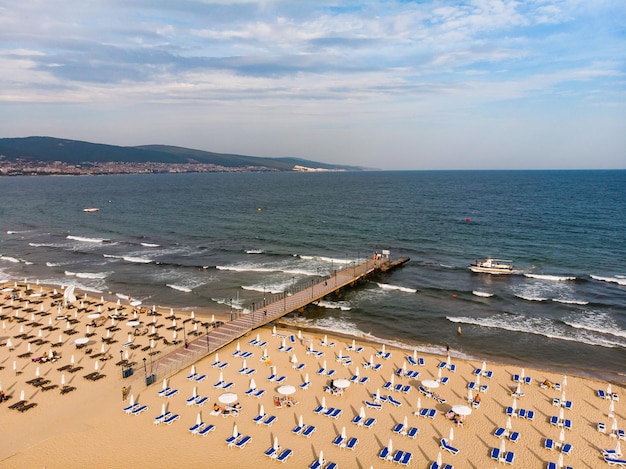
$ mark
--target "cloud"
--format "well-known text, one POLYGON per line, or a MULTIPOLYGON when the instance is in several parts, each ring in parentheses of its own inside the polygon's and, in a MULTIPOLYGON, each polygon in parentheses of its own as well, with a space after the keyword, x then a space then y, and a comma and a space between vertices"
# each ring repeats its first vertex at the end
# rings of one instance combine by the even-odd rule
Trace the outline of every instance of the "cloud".
MULTIPOLYGON (((66 0, 10 3, 0 0, 0 101, 4 104, 81 105, 86 117, 94 106, 132 108, 158 128, 166 117, 190 113, 202 120, 196 108, 218 108, 235 122, 264 129, 253 134, 281 134, 280 125, 311 126, 328 129, 328 122, 345 129, 349 137, 359 133, 356 126, 386 132, 397 141, 414 142, 409 130, 426 122, 429 115, 441 126, 522 108, 538 113, 556 113, 563 108, 592 106, 610 111, 624 104, 625 42, 619 20, 626 15, 626 6, 618 0, 599 0, 592 5, 582 0, 504 0, 426 1, 376 0, 353 1, 299 0, 236 1, 224 0, 139 0, 131 2, 107 0, 79 3, 66 0), (154 107, 169 106, 169 112, 154 112, 154 107), (392 125, 407 128, 402 137, 392 125)), ((26 115, 23 121, 9 122, 10 130, 35 133, 39 117, 26 115)), ((289 145, 289 154, 295 154, 296 142, 289 145)))

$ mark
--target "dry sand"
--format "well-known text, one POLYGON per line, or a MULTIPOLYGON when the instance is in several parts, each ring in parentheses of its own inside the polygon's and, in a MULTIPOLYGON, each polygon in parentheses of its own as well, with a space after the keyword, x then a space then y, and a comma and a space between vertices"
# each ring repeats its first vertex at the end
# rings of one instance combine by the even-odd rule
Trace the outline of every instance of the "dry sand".
MULTIPOLYGON (((458 427, 444 416, 453 404, 467 404, 467 386, 482 363, 451 358, 457 369, 441 373, 449 382, 435 390, 446 401, 443 405, 419 393, 417 389, 423 379, 438 379, 438 364, 446 357, 423 355, 425 366, 411 366, 405 358, 412 353, 387 347, 389 359, 376 358, 380 345, 359 343, 363 352, 345 351, 352 341, 337 337, 329 337, 334 347, 320 345, 320 337, 307 333, 293 344, 289 338, 298 332, 280 328, 274 336, 270 328, 261 329, 238 341, 242 352, 253 352, 246 365, 257 372, 250 376, 239 374, 244 359, 234 356, 236 342, 218 351, 220 360, 230 364, 222 371, 225 381, 234 383, 232 390, 243 408, 237 417, 211 416, 214 402, 226 391, 213 388, 221 371, 211 365, 215 360, 214 354, 195 364, 196 372, 208 377, 199 383, 188 380, 189 367, 168 378, 167 385, 179 392, 169 399, 158 395, 163 379, 146 388, 142 363, 150 339, 145 335, 134 339, 139 348, 122 347, 131 329, 123 320, 110 338, 118 341, 105 346, 106 361, 95 359, 75 347, 74 338, 83 336, 100 299, 90 298, 92 303, 84 305, 89 311, 64 310, 79 321, 71 326, 78 334, 65 334, 66 320, 56 320, 57 308, 51 306, 51 291, 44 289, 41 297, 28 297, 24 284, 15 291, 23 300, 2 299, 2 315, 26 318, 26 322, 4 319, 0 333, 0 384, 11 399, 0 404, 3 428, 0 440, 0 468, 165 467, 265 467, 279 464, 263 454, 277 437, 280 446, 294 451, 283 467, 308 467, 323 452, 324 459, 343 468, 398 466, 378 459, 380 451, 391 439, 394 449, 413 453, 409 467, 427 468, 441 451, 443 462, 458 468, 498 467, 498 463, 490 459, 491 447, 500 447, 501 440, 493 435, 495 429, 506 425, 505 407, 512 405, 512 375, 522 372, 517 366, 486 364, 493 373, 492 379, 482 378, 480 384, 490 387, 482 394, 482 404, 458 427), (323 392, 331 378, 316 374, 325 359, 335 378, 351 378, 359 365, 361 377, 369 377, 367 384, 351 384, 340 397, 323 392), (370 430, 351 423, 361 408, 377 389, 402 403, 399 407, 384 402, 381 410, 365 409, 367 417, 376 417, 376 422, 370 430), (273 401, 278 384, 267 380, 273 365, 295 389, 296 406, 276 408, 273 401), (137 415, 129 415, 121 410, 130 403, 122 400, 121 389, 125 385, 136 401, 149 409, 137 415), (138 362, 133 376, 124 380, 116 363, 128 349, 131 361, 138 362), (336 447, 331 443, 345 426, 347 436, 359 438, 355 450, 336 447), (235 423, 239 432, 252 438, 244 448, 229 448, 225 439, 232 434, 235 423), (57 362, 36 364, 31 358, 46 355, 61 334, 64 344, 53 349, 62 356, 57 362), (416 439, 392 433, 392 428, 407 416, 408 426, 420 428, 416 439), (205 436, 195 436, 188 430, 195 422, 199 411, 203 421, 216 428, 205 436), (168 410, 181 416, 170 425, 153 424, 165 402, 168 410), (327 406, 343 410, 336 420, 313 412, 324 397, 327 406), (43 330, 41 339, 50 341, 40 346, 31 344, 31 357, 17 358, 27 352, 27 342, 38 339, 40 330, 48 325, 49 317, 57 331, 43 330), (309 438, 291 433, 302 414, 304 423, 318 428, 309 438), (278 420, 269 427, 252 422, 261 406, 278 420), (46 391, 25 382, 35 378, 38 366, 41 377, 59 386, 46 391), (393 374, 395 382, 411 385, 408 393, 384 390, 383 386, 393 374), (440 449, 440 438, 449 436, 451 427, 455 433, 451 444, 460 451, 455 455, 440 449), (419 396, 422 406, 437 409, 435 419, 414 416, 419 396), (38 405, 22 413, 8 407, 20 400, 22 390, 27 401, 38 405), (210 398, 203 407, 186 405, 195 385, 198 395, 210 398), (248 344, 258 333, 265 342, 271 362, 262 362, 263 348, 248 344), (260 398, 245 395, 252 377, 265 394, 260 398), (394 372, 403 366, 421 373, 417 379, 396 376, 394 372), (70 363, 71 355, 82 369, 73 373, 57 371, 70 363), (376 372, 363 366, 372 354, 382 368, 376 372), (353 362, 346 367, 335 360, 341 349, 353 362), (64 395, 59 392, 63 373, 67 384, 77 389, 64 395), (305 353, 307 344, 325 353, 321 359, 305 353), (83 377, 96 370, 107 376, 95 382, 83 377), (306 367, 300 371, 294 370, 291 363, 293 355, 306 367), (299 388, 307 372, 312 383, 306 391, 299 388), (292 352, 279 351, 284 336, 292 352), (22 326, 31 339, 16 338, 22 326), (14 343, 11 349, 5 345, 8 338, 14 343), (37 321, 41 326, 28 326, 37 321)), ((572 453, 563 457, 566 464, 576 468, 605 467, 600 448, 614 448, 617 440, 610 436, 612 420, 608 419, 610 401, 597 397, 597 389, 607 389, 607 383, 569 375, 563 389, 574 408, 564 411, 564 417, 571 420, 573 429, 565 432, 565 442, 573 445, 572 453), (596 422, 605 422, 608 434, 598 433, 596 422)), ((524 375, 532 378, 531 384, 521 386, 525 396, 517 400, 517 407, 535 411, 534 421, 513 417, 512 430, 521 433, 517 443, 506 440, 506 450, 515 452, 514 468, 544 468, 560 454, 543 448, 546 436, 558 442, 561 429, 548 423, 551 416, 560 414, 551 400, 563 392, 539 387, 545 379, 563 384, 563 375, 527 368, 524 375)), ((625 429, 624 385, 611 385, 620 397, 613 410, 619 428, 625 429)), ((92 355, 100 351, 109 321, 92 330, 92 355)), ((177 347, 158 342, 157 347, 163 354, 177 347)), ((107 315, 117 304, 107 301, 100 309, 107 315)), ((138 318, 145 323, 152 320, 143 313, 138 318)), ((124 308, 132 319, 132 306, 124 308)), ((169 325, 162 315, 160 324, 169 325)))

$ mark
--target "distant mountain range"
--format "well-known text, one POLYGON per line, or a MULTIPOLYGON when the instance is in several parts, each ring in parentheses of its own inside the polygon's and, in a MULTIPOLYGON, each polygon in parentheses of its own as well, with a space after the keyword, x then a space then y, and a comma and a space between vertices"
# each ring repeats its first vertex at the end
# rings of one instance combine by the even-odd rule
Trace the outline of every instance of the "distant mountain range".
POLYGON ((191 165, 195 164, 214 165, 227 168, 267 169, 282 171, 304 170, 349 171, 361 171, 365 168, 350 166, 329 164, 291 157, 271 158, 219 153, 166 145, 147 145, 126 147, 50 137, 33 136, 22 138, 0 138, 0 160, 16 162, 21 161, 49 163, 60 162, 71 165, 106 163, 154 163, 180 165, 191 165))

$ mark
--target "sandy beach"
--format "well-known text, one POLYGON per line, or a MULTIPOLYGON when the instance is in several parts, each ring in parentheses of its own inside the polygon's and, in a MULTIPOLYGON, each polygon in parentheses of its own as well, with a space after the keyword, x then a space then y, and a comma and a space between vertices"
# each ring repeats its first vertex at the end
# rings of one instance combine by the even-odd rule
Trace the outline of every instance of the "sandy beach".
MULTIPOLYGON (((284 328, 263 327, 203 359, 173 375, 145 386, 144 360, 172 353, 184 345, 161 339, 152 344, 149 332, 154 326, 162 337, 172 337, 166 311, 155 321, 149 312, 123 302, 105 301, 77 292, 73 308, 59 311, 57 303, 63 300, 63 292, 37 286, 11 283, 2 286, 2 328, 0 332, 0 384, 8 399, 0 404, 4 429, 0 445, 0 468, 161 467, 269 467, 280 463, 264 453, 277 443, 276 457, 291 449, 283 467, 308 467, 323 455, 325 468, 332 462, 339 467, 393 467, 401 464, 379 459, 380 452, 391 443, 390 459, 400 450, 408 467, 428 468, 441 452, 441 461, 456 468, 482 468, 508 465, 491 458, 493 448, 503 449, 502 458, 513 452, 513 468, 542 468, 562 457, 565 467, 605 467, 601 449, 614 449, 620 440, 611 428, 625 429, 624 386, 583 378, 517 366, 459 360, 452 349, 450 358, 411 352, 357 341, 352 351, 352 340, 284 328), (226 409, 225 392, 237 394, 230 402, 242 408, 226 415, 214 411, 214 404, 226 409), (289 398, 298 403, 274 405, 285 384, 296 388, 289 398), (451 420, 450 408, 460 405, 472 410, 459 424, 451 420), (302 418, 305 427, 316 427, 308 436, 292 432, 302 418), (189 431, 199 421, 213 428, 202 435, 189 431), (468 385, 474 383, 473 397, 480 395, 480 406, 474 407, 468 399, 468 385), (134 375, 123 379, 123 364, 133 362, 134 375), (141 412, 124 411, 133 398, 141 412), (253 379, 260 396, 246 394, 253 379), (434 409, 433 417, 414 415, 424 409, 434 409), (154 422, 164 409, 171 421, 154 422), (346 436, 338 445, 333 443, 344 427, 346 436), (266 415, 259 424, 255 420, 262 406, 266 415), (363 406, 365 415, 358 424, 353 422, 363 406), (240 437, 227 444, 235 426, 240 437), (325 392, 333 382, 343 391, 325 392), (376 419, 369 429, 361 423, 372 417, 376 419), (554 441, 554 449, 545 449, 546 438, 554 441), (515 407, 508 426, 507 407, 515 407), (347 445, 352 437, 359 439, 351 450, 347 445), (598 396, 598 390, 609 391, 608 398, 598 396), (122 398, 122 388, 127 387, 127 400, 122 398), (310 385, 302 390, 307 374, 310 385), (325 410, 315 412, 324 400, 325 410), (604 423, 604 432, 598 431, 598 423, 604 423), (329 408, 341 410, 327 416, 329 408), (500 426, 504 435, 493 435, 500 426), (442 448, 443 437, 451 448, 442 448), (117 322, 107 317, 117 313, 117 322), (279 380, 267 380, 274 373, 279 380), (86 344, 75 343, 80 336, 86 344), (522 415, 533 412, 532 419, 522 415)), ((176 311, 179 326, 192 333, 190 313, 176 311)), ((205 336, 188 336, 199 342, 205 336)))

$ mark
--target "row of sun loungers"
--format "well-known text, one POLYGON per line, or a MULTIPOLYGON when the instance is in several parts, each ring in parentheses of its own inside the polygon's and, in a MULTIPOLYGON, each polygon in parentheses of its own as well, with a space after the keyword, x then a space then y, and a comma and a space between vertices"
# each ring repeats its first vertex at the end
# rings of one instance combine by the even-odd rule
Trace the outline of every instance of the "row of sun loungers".
POLYGON ((302 424, 304 425, 297 425, 292 431, 292 433, 299 435, 306 436, 304 437, 308 438, 316 431, 316 427, 313 425, 308 425, 302 424))
POLYGON ((406 358, 409 363, 414 366, 424 366, 425 364, 424 358, 419 357, 416 361, 414 357, 409 355, 406 358))
POLYGON ((137 403, 130 405, 122 409, 124 412, 130 415, 138 415, 148 409, 148 406, 137 403))
POLYGON ((281 452, 280 452, 272 446, 267 450, 265 451, 265 455, 276 461, 284 462, 290 457, 293 452, 291 449, 286 449, 281 452))
POLYGON ((419 377, 420 373, 419 371, 409 370, 405 370, 402 368, 398 368, 396 371, 396 375, 400 377, 407 377, 412 379, 416 379, 419 377))
POLYGON ((530 420, 534 420, 535 413, 531 410, 526 410, 524 409, 514 410, 511 406, 507 407, 505 411, 506 415, 511 416, 523 418, 530 420))
POLYGON ((366 428, 370 428, 376 423, 376 419, 371 417, 367 418, 364 418, 359 415, 358 415, 353 418, 352 423, 356 424, 357 426, 361 426, 366 428))
POLYGON ((359 439, 355 437, 345 438, 340 435, 339 435, 333 440, 332 444, 338 447, 353 450, 357 444, 359 439))
POLYGON ((175 414, 168 411, 156 417, 153 422, 155 425, 162 424, 171 425, 172 423, 180 418, 179 414, 175 414))
POLYGON ((236 436, 232 435, 226 439, 226 441, 229 447, 233 447, 242 448, 246 446, 249 441, 253 438, 247 435, 243 437, 240 433, 236 436))
POLYGON ((419 429, 416 427, 412 427, 407 430, 403 423, 397 423, 392 430, 394 434, 395 433, 400 435, 407 436, 412 439, 415 439, 418 433, 419 433, 419 429))
POLYGON ((519 432, 514 431, 510 432, 504 428, 500 427, 499 428, 495 430, 494 434, 497 438, 501 438, 508 437, 509 440, 513 442, 518 442, 520 436, 519 432))
POLYGON ((555 442, 555 441, 547 437, 544 443, 544 447, 545 449, 552 450, 556 448, 560 448, 561 452, 567 455, 569 455, 570 454, 572 449, 572 445, 568 443, 563 444, 559 442, 555 442))
MULTIPOLYGON (((107 375, 102 374, 98 372, 93 372, 86 375, 84 377, 85 379, 93 381, 96 381, 105 377, 107 375)), ((67 370, 70 371, 71 373, 71 370, 67 370)))
POLYGON ((236 351, 232 353, 234 357, 240 357, 246 359, 250 358, 253 356, 253 352, 236 351))
POLYGON ((209 433, 214 430, 215 426, 211 424, 207 424, 203 422, 199 422, 201 423, 195 424, 189 428, 190 433, 195 436, 196 435, 205 436, 209 433))
POLYGON ((600 389, 597 392, 598 397, 605 399, 619 401, 619 395, 616 393, 606 393, 604 390, 600 389))
POLYGON ((392 457, 388 447, 384 447, 379 454, 379 458, 383 460, 390 461, 406 466, 408 466, 412 458, 412 453, 399 450, 398 449, 392 457))
POLYGON ((200 406, 202 406, 210 400, 208 399, 210 398, 197 395, 191 397, 186 400, 187 406, 195 405, 200 406))
POLYGON ((550 419, 550 424, 558 427, 562 427, 566 429, 571 430, 572 428, 572 423, 570 419, 561 419, 557 416, 552 416, 550 419))
POLYGON ((490 455, 491 459, 495 460, 499 462, 504 462, 508 464, 513 464, 515 456, 514 452, 508 451, 506 453, 502 453, 499 448, 492 448, 490 455))
POLYGON ((20 412, 24 412, 32 408, 37 406, 38 404, 33 402, 29 403, 26 402, 28 401, 23 400, 15 403, 8 407, 10 408, 10 409, 19 411, 20 412))

